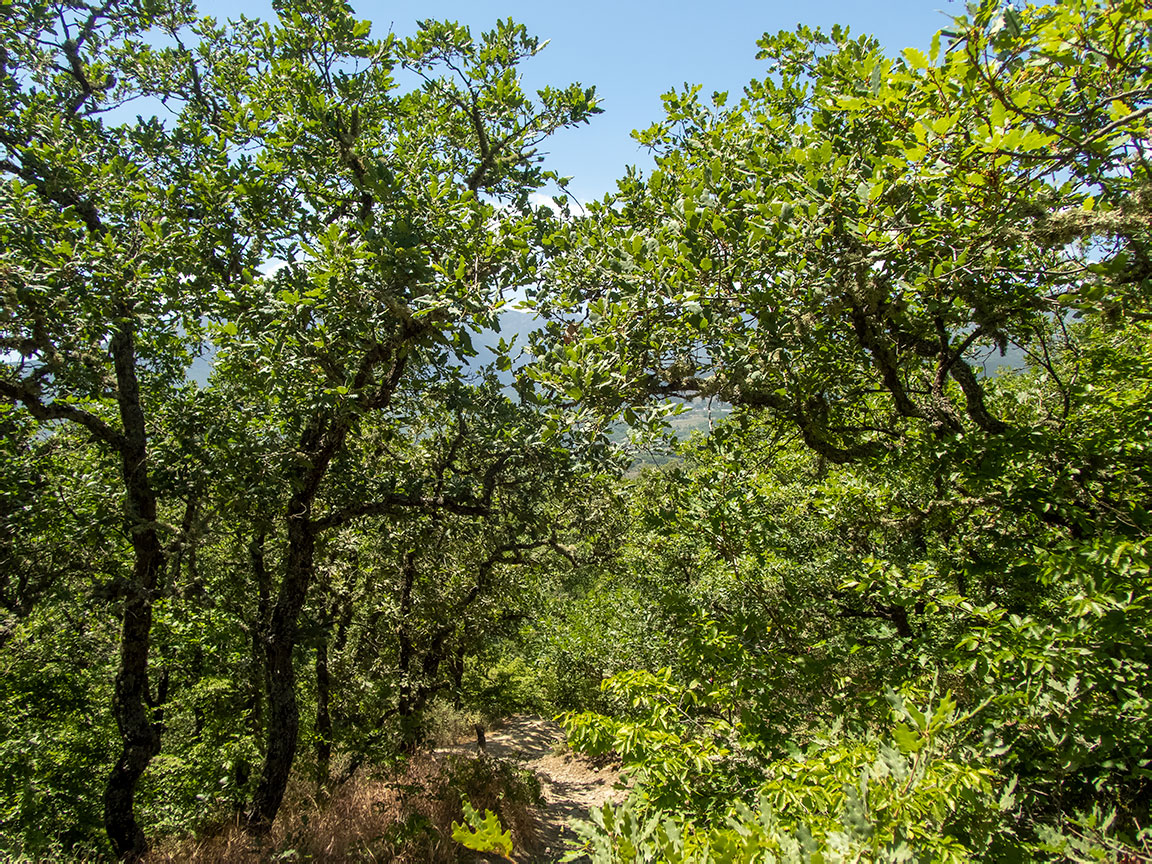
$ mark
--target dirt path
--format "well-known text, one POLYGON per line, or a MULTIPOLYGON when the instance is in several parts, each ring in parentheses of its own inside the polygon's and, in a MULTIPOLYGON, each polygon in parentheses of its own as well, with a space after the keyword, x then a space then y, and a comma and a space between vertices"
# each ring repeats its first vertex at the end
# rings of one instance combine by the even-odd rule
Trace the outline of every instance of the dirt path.
MULTIPOLYGON (((525 864, 550 864, 559 860, 566 841, 574 836, 567 824, 572 817, 586 819, 590 810, 609 800, 620 802, 624 796, 623 791, 614 788, 619 775, 613 767, 598 767, 567 748, 562 730, 559 725, 537 717, 518 715, 504 719, 498 728, 486 734, 486 751, 489 755, 519 762, 538 775, 546 803, 540 814, 539 852, 536 856, 516 857, 525 864)), ((456 750, 476 752, 476 744, 445 748, 441 752, 456 750)))

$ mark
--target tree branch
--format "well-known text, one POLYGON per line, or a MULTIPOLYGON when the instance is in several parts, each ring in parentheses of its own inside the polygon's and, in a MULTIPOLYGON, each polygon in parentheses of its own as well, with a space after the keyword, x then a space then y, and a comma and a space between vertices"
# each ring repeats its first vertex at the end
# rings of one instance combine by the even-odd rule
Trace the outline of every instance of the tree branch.
POLYGON ((429 497, 394 494, 372 502, 363 503, 339 510, 312 521, 313 529, 320 531, 341 526, 357 518, 380 515, 410 509, 418 509, 431 512, 446 511, 459 515, 484 516, 490 512, 486 505, 439 496, 429 497))
POLYGON ((88 430, 95 438, 108 445, 119 453, 128 445, 124 434, 97 416, 89 413, 73 405, 56 402, 46 403, 35 393, 11 381, 0 380, 0 395, 13 403, 23 404, 32 416, 41 421, 66 420, 76 423, 88 430))

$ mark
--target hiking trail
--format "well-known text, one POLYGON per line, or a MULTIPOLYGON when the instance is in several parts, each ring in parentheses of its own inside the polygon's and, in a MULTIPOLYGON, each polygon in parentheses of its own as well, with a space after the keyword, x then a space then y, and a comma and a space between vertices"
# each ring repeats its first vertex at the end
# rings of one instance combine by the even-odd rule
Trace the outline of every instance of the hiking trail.
MULTIPOLYGON (((570 818, 589 819, 589 810, 602 806, 605 801, 621 802, 625 795, 624 790, 615 788, 620 773, 614 766, 599 766, 568 748, 560 725, 542 718, 525 715, 514 715, 504 719, 486 734, 485 752, 490 756, 519 763, 536 774, 540 780, 545 803, 538 811, 537 849, 534 855, 517 849, 514 853, 515 860, 521 864, 550 864, 559 860, 565 849, 565 842, 575 836, 567 824, 570 818)), ((437 753, 478 752, 478 746, 474 743, 438 748, 437 753)))

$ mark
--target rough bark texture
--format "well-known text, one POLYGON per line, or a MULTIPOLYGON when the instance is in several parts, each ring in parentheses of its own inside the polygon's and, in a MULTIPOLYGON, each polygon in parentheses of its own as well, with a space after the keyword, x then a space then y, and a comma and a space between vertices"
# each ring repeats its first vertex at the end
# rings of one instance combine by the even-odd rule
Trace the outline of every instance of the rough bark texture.
POLYGON ((452 700, 454 708, 460 708, 462 703, 462 687, 466 656, 466 648, 462 643, 454 651, 450 659, 450 672, 452 684, 452 700))
POLYGON ((263 741, 265 728, 265 716, 264 695, 267 690, 267 658, 264 638, 267 631, 271 588, 265 561, 264 547, 266 532, 260 529, 253 537, 249 545, 249 553, 254 578, 256 582, 258 601, 255 620, 251 628, 252 679, 250 683, 251 691, 249 702, 251 708, 252 728, 257 740, 263 741))
POLYGON ((119 666, 114 682, 113 711, 121 738, 121 752, 106 783, 104 797, 104 825, 117 857, 127 860, 139 860, 147 850, 146 838, 134 815, 134 798, 138 781, 160 748, 160 727, 149 714, 148 659, 152 618, 152 598, 166 559, 156 531, 156 499, 149 481, 147 461, 147 436, 136 371, 134 337, 127 324, 113 336, 111 345, 118 387, 119 412, 123 426, 123 444, 120 450, 122 475, 126 492, 127 516, 134 556, 133 583, 123 607, 119 666))
POLYGON ((309 518, 312 490, 292 496, 288 512, 288 552, 284 576, 269 625, 266 660, 268 694, 267 707, 267 744, 260 780, 254 796, 248 827, 250 832, 260 835, 269 832, 281 804, 294 759, 299 731, 299 710, 296 698, 293 653, 297 638, 299 616, 304 604, 312 574, 315 542, 314 529, 309 518), (300 500, 303 494, 309 494, 309 500, 300 500))
POLYGON ((399 682, 398 713, 401 718, 401 726, 405 749, 411 751, 417 749, 421 735, 419 729, 418 718, 414 717, 412 670, 415 648, 412 642, 408 627, 416 569, 414 553, 409 552, 404 555, 402 584, 399 609, 399 624, 397 632, 398 646, 398 678, 399 682))
POLYGON ((320 788, 326 787, 330 779, 330 768, 332 749, 332 721, 329 707, 330 703, 331 681, 328 663, 328 641, 326 633, 317 643, 315 666, 317 697, 316 731, 317 737, 317 783, 320 788))

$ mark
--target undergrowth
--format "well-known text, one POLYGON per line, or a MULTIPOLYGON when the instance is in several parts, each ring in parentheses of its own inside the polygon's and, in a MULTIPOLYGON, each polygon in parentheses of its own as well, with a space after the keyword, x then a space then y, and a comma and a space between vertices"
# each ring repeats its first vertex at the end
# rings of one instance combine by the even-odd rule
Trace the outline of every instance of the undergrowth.
POLYGON ((168 839, 158 843, 146 860, 150 864, 185 862, 192 864, 253 864, 268 861, 385 862, 433 864, 460 861, 466 851, 452 837, 452 823, 464 820, 462 800, 467 798, 479 811, 493 810, 506 830, 511 829, 514 848, 531 852, 537 845, 535 807, 542 802, 539 782, 532 773, 492 757, 452 755, 442 759, 420 754, 388 773, 362 771, 326 796, 317 797, 303 782, 293 784, 270 836, 258 839, 248 836, 236 821, 207 827, 196 836, 168 839))

